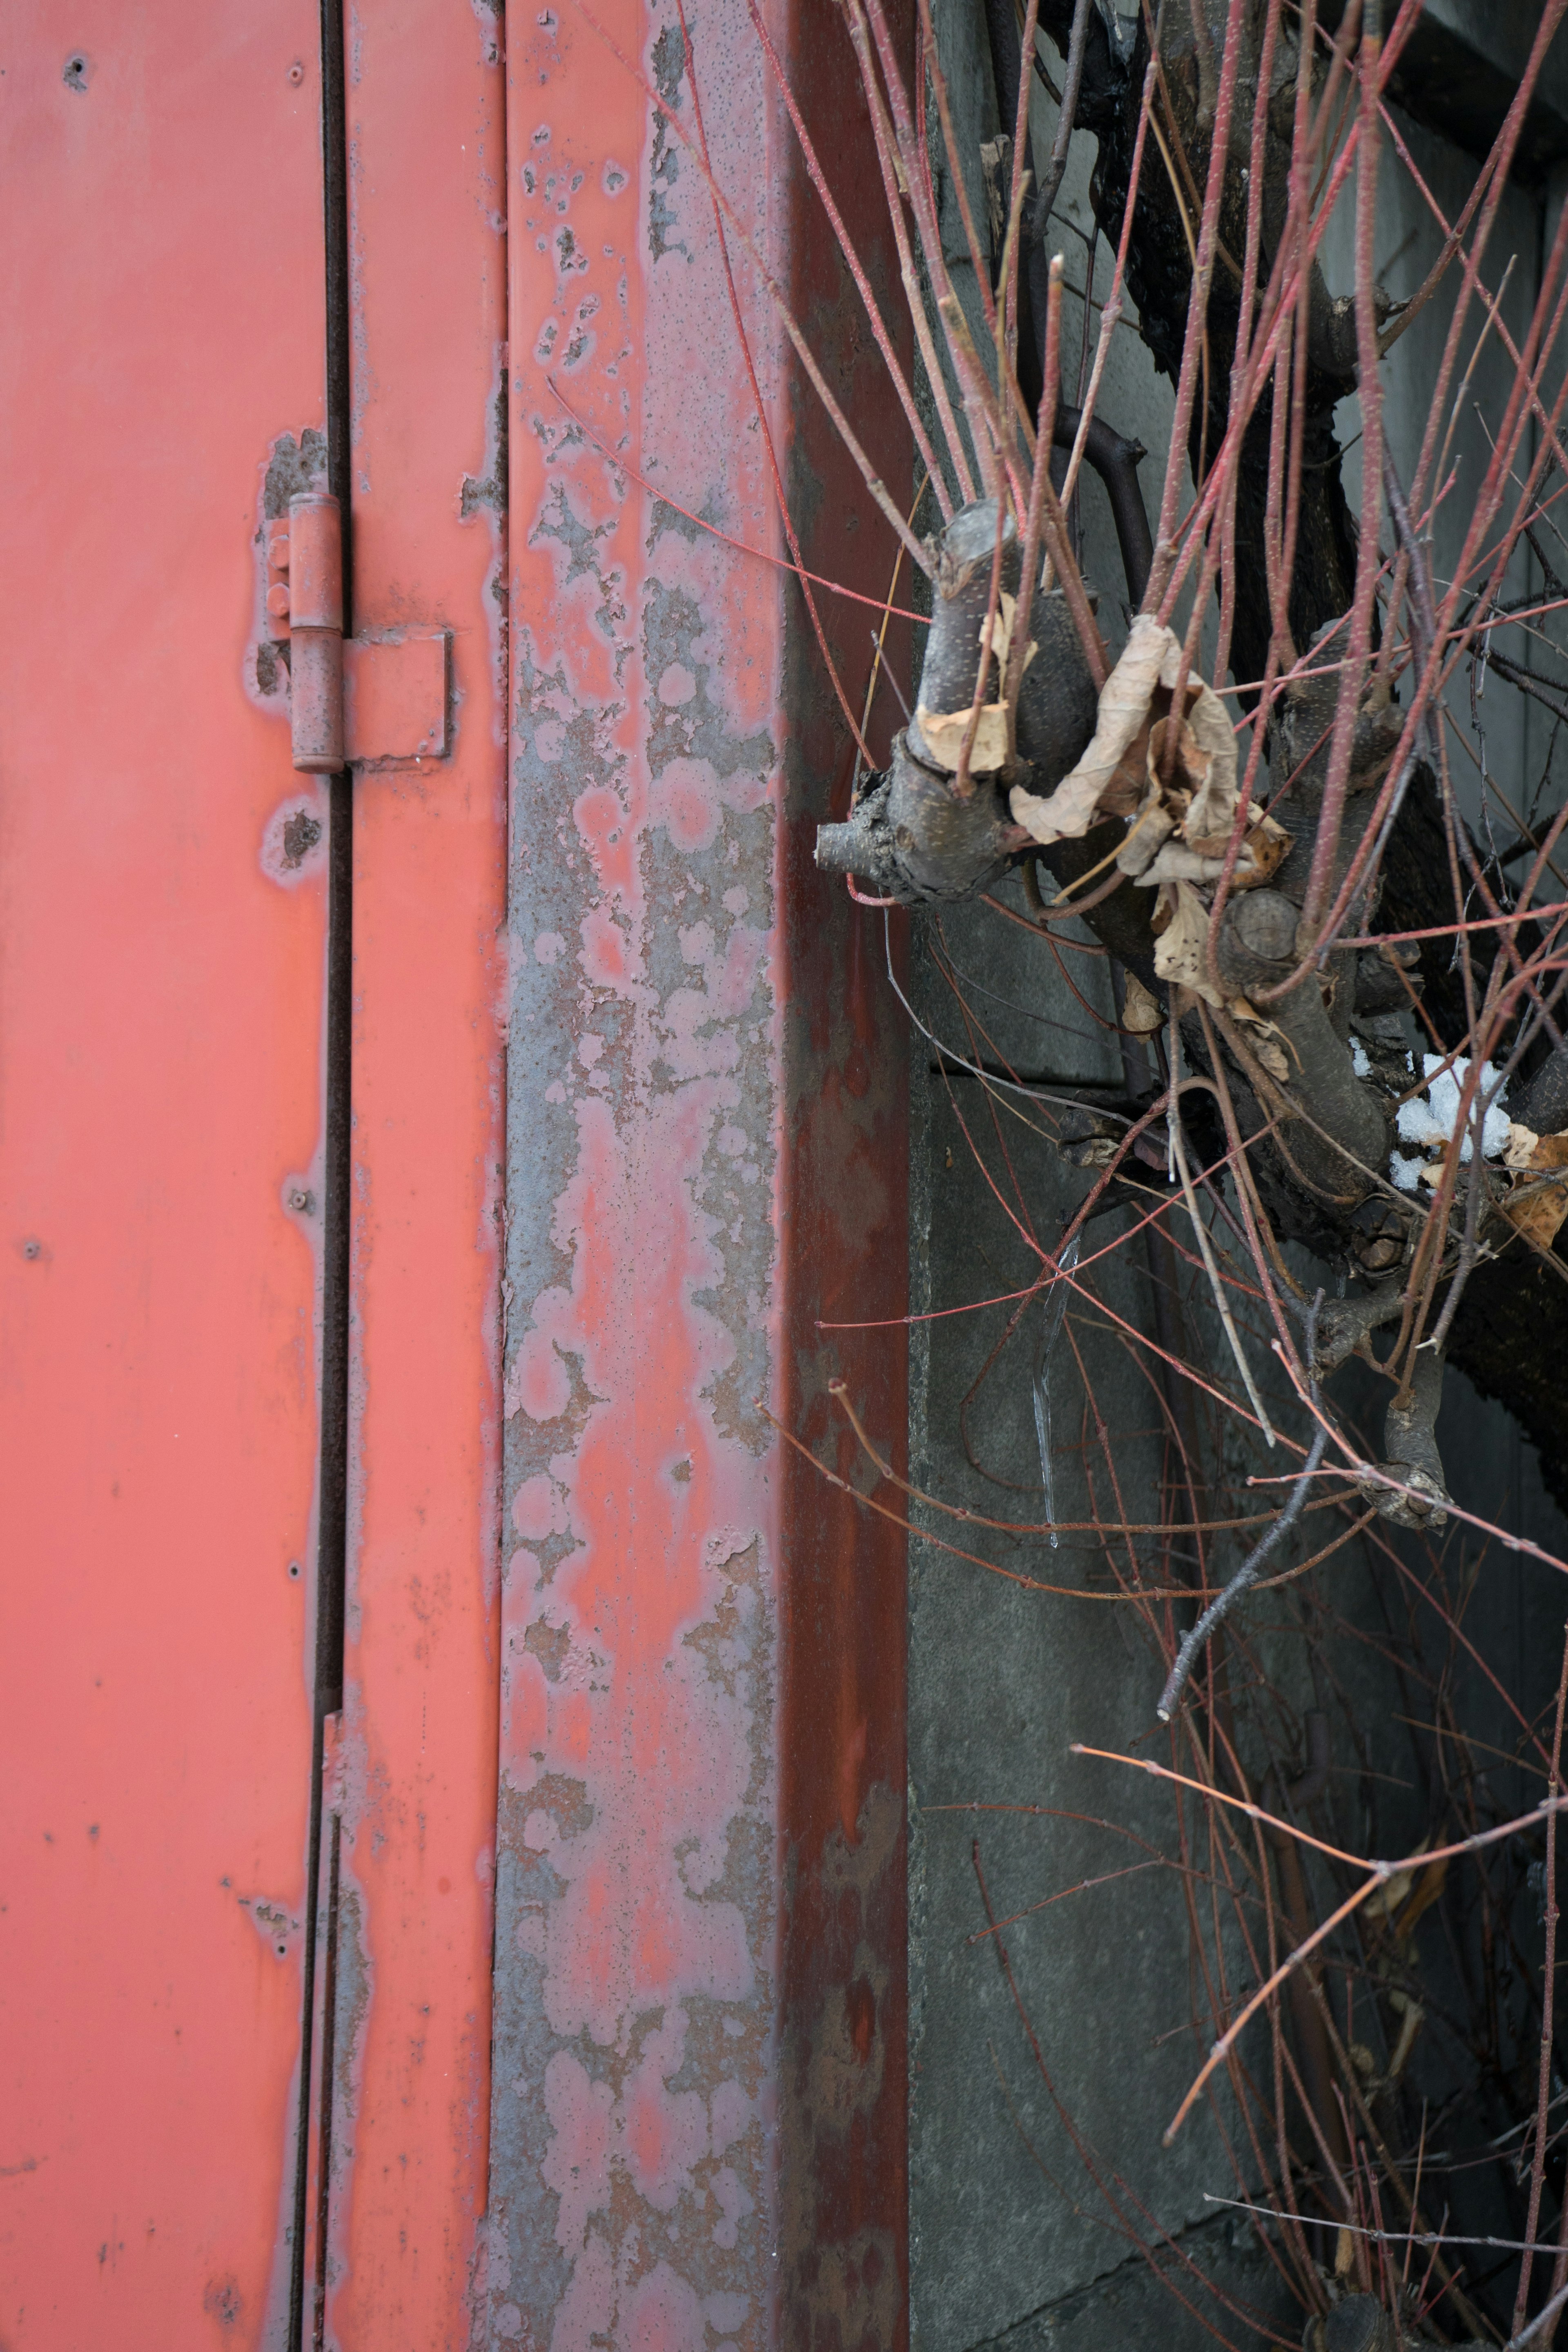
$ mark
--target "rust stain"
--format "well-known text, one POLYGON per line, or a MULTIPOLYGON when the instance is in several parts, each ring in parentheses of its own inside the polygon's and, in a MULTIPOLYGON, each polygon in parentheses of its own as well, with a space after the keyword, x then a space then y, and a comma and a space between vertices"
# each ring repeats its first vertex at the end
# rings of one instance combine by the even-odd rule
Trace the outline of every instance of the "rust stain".
POLYGON ((226 2334, 238 2325, 245 2309, 244 2298, 234 2274, 230 2273, 211 2279, 204 2293, 203 2308, 226 2334))
POLYGON ((296 789, 270 814, 264 830, 260 852, 260 867, 268 879, 288 889, 305 882, 324 880, 328 852, 329 810, 327 790, 311 780, 300 778, 296 789))
MULTIPOLYGON (((869 1790, 849 1836, 836 1829, 825 1843, 813 1890, 813 1911, 838 1964, 819 1991, 814 2013, 800 2022, 796 2064, 786 2073, 782 2209, 784 2250, 800 2293, 793 2339, 808 2345, 884 2346, 898 2341, 903 2296, 897 2238, 885 2222, 844 2229, 832 2206, 845 2189, 847 2175, 865 2164, 889 2060, 885 2021, 894 1976, 889 1956, 884 1906, 902 1904, 904 1811, 901 1794, 879 1784, 869 1790)), ((902 2033, 893 2037, 893 2063, 902 2063, 902 2033)))

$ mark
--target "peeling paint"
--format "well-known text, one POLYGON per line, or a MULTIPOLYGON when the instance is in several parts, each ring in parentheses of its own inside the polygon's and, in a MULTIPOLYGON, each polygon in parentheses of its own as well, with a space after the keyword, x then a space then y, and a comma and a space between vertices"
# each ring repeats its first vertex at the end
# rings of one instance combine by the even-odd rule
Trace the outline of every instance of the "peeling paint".
MULTIPOLYGON (((499 1979, 495 2147, 515 2221, 504 2269, 492 2267, 490 2326, 500 2342, 710 2344, 704 2293, 754 2342, 759 2231, 770 2207, 763 2114, 773 1985, 771 1900, 773 1543, 755 1398, 768 1388, 776 1150, 769 1081, 778 1024, 766 926, 773 863, 772 671, 738 688, 712 591, 723 559, 678 540, 664 551, 644 496, 544 404, 525 379, 513 443, 534 458, 513 506, 525 552, 514 575, 513 1133, 532 1132, 525 1170, 514 1151, 509 1277, 513 1306, 505 1396, 512 1551, 504 1589, 500 1936, 511 1947, 499 1979), (538 1095, 521 1127, 518 1084, 538 1095)), ((581 149, 556 122, 547 171, 524 161, 523 194, 571 207, 572 257, 578 283, 559 286, 536 366, 563 344, 616 421, 627 416, 629 304, 639 287, 619 157, 644 146, 645 201, 672 202, 674 167, 625 89, 601 108, 604 150, 581 149)), ((679 65, 679 30, 656 43, 656 70, 679 65)))
MULTIPOLYGON (((793 2189, 799 2112, 876 2177, 879 2218, 897 2198, 879 2144, 902 2099, 901 1981, 888 1950, 901 1899, 902 1804, 870 1792, 865 1722, 842 1706, 815 1759, 831 1800, 831 1853, 791 1823, 782 1738, 793 1592, 805 1601, 816 1567, 789 1549, 817 1531, 785 1507, 793 1476, 760 1408, 795 1412, 797 1342, 784 1343, 791 1298, 893 1240, 892 1286, 902 1296, 901 1133, 882 1088, 847 1083, 845 1059, 877 1031, 865 986, 803 1029, 785 1003, 795 943, 779 893, 794 881, 788 627, 777 574, 689 523, 678 505, 764 549, 779 535, 705 193, 667 128, 690 103, 676 7, 619 4, 614 35, 641 54, 660 101, 653 110, 573 16, 512 24, 513 317, 510 963, 504 1582, 491 2203, 474 2294, 496 2344, 731 2352, 783 2341, 784 2311, 816 2308, 821 2352, 898 2344, 902 2304, 897 2223, 817 2229, 829 2271, 797 2291, 779 2258, 819 2181, 813 2150, 793 2189), (792 2025, 790 1936, 825 1901, 835 1981, 817 1985, 806 2039, 792 2025), (796 1161, 821 1137, 839 1156, 820 1202, 801 1189, 796 1161), (584 429, 550 389, 567 362, 584 429), (846 1170, 860 1187, 844 1222, 837 1194, 846 1170), (803 1286, 799 1252, 821 1246, 803 1286)), ((764 220, 774 151, 750 30, 723 18, 696 29, 710 142, 764 220)), ((777 336, 756 340, 758 373, 782 415, 777 336)), ((858 1526, 837 1544, 847 1594, 864 1554, 858 1526)))

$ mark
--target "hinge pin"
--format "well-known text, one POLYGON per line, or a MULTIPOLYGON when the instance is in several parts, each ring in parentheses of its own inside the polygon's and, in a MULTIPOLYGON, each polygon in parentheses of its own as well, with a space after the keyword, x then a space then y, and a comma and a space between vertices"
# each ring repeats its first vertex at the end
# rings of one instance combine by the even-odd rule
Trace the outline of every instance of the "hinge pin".
POLYGON ((300 772, 333 773, 343 768, 343 705, 342 526, 339 500, 329 492, 307 491, 290 498, 288 541, 281 559, 289 577, 268 589, 268 610, 281 586, 287 605, 290 640, 290 707, 293 767, 300 772))

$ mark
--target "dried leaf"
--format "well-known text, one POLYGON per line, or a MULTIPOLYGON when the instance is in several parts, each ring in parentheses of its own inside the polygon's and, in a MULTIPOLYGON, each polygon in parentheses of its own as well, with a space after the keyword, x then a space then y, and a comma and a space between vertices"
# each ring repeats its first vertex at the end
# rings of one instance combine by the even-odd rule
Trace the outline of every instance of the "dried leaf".
MULTIPOLYGON (((1222 836, 1228 840, 1237 803, 1236 737, 1222 700, 1207 683, 1198 680, 1198 690, 1186 713, 1184 737, 1194 740, 1202 759, 1203 775, 1187 814, 1184 831, 1189 842, 1222 836)), ((1161 681, 1174 688, 1174 665, 1167 660, 1172 675, 1161 681)))
POLYGON ((1157 1000, 1134 973, 1128 972, 1122 1026, 1135 1035, 1147 1035, 1156 1032, 1163 1026, 1164 1015, 1157 1000))
MULTIPOLYGON (((1237 863, 1237 879, 1248 866, 1253 869, 1248 879, 1255 883, 1267 878, 1280 865, 1289 847, 1291 837, 1285 828, 1267 814, 1254 809, 1248 811, 1248 828, 1237 863)), ((1223 859, 1229 848, 1230 833, 1205 836, 1194 832, 1190 815, 1183 832, 1189 847, 1200 855, 1223 859)))
POLYGON ((1408 1895, 1413 1883, 1413 1873, 1404 1870, 1392 1876, 1368 1898, 1364 1906, 1365 1916, 1390 1916, 1402 1906, 1408 1895))
POLYGON ((1407 2063, 1415 2040, 1425 2019, 1425 2011, 1421 2006, 1407 1998, 1402 2000, 1403 2018, 1398 2040, 1390 2061, 1387 2079, 1391 2084, 1397 2081, 1407 2063))
MULTIPOLYGON (((1161 719, 1151 729, 1146 758, 1151 793, 1160 794, 1176 820, 1177 835, 1142 875, 1146 887, 1183 879, 1197 882, 1217 881, 1228 856, 1238 799, 1234 735, 1218 697, 1201 680, 1189 682, 1189 712, 1179 731, 1172 782, 1162 782, 1162 766, 1171 737, 1172 719, 1161 719)), ((1270 876, 1285 856, 1291 836, 1263 812, 1249 812, 1247 832, 1238 850, 1232 876, 1233 888, 1254 887, 1270 876)), ((1167 656, 1161 682, 1173 689, 1173 667, 1167 656)))
MULTIPOLYGON (((1255 887, 1268 880, 1285 859, 1293 840, 1287 829, 1268 814, 1251 809, 1247 829, 1232 878, 1232 888, 1255 887)), ((1214 837, 1193 839, 1189 819, 1188 835, 1189 845, 1201 852, 1214 853, 1214 837)), ((1228 845, 1228 835, 1217 850, 1222 859, 1228 845)))
POLYGON ((1082 1142, 1063 1147, 1065 1152, 1078 1167, 1104 1169, 1112 1165, 1119 1157, 1122 1148, 1120 1142, 1112 1139, 1095 1137, 1082 1142))
POLYGON ((1141 880, 1167 841, 1174 828, 1176 818, 1157 794, 1151 794, 1144 802, 1116 856, 1115 864, 1121 872, 1141 880))
POLYGON ((998 592, 998 606, 991 631, 987 630, 985 615, 982 615, 977 635, 983 663, 987 652, 994 651, 999 672, 1005 670, 1016 606, 1016 597, 1005 589, 998 592))
POLYGON ((1013 787, 1009 801, 1014 820, 1042 844, 1082 836, 1089 830, 1130 749, 1148 724, 1152 700, 1169 647, 1179 647, 1173 633, 1146 614, 1137 615, 1128 643, 1100 693, 1095 733, 1080 759, 1049 795, 1036 795, 1022 786, 1013 787))
POLYGON ((1223 866, 1223 858, 1198 856, 1184 842, 1177 838, 1167 841, 1151 860, 1139 877, 1143 887, 1155 887, 1169 882, 1211 883, 1217 880, 1223 866))
MULTIPOLYGON (((1120 870, 1160 894, 1152 921, 1158 977, 1222 1007, 1225 998, 1206 975, 1209 911, 1196 886, 1217 881, 1226 866, 1238 803, 1235 734, 1220 697, 1200 677, 1186 677, 1182 712, 1172 711, 1184 655, 1175 633, 1141 614, 1100 698, 1094 738, 1076 765, 1048 796, 1014 786, 1009 802, 1014 820, 1041 845, 1082 836, 1097 820, 1137 811, 1114 860, 1120 870)), ((1244 889, 1268 880, 1286 856, 1290 837, 1274 819, 1254 811, 1233 866, 1233 887, 1244 889)), ((1280 1033, 1248 1010, 1257 1057, 1281 1084, 1289 1080, 1290 1065, 1280 1033)))
MULTIPOLYGON (((933 764, 953 773, 957 771, 962 746, 971 719, 971 705, 951 713, 931 713, 923 705, 916 708, 916 723, 933 764)), ((993 774, 1004 767, 1008 755, 1005 706, 992 703, 982 707, 968 763, 970 774, 993 774)))
POLYGON ((1511 1124, 1504 1158, 1506 1166, 1515 1173, 1518 1196, 1502 1202, 1504 1215, 1525 1238, 1542 1248, 1550 1248, 1568 1213, 1568 1175, 1556 1183, 1537 1181, 1558 1168, 1568 1171, 1568 1134, 1538 1136, 1521 1124, 1511 1124))
MULTIPOLYGON (((955 774, 973 708, 967 703, 953 712, 934 713, 921 704, 916 710, 916 721, 931 760, 936 765, 955 774)), ((1009 756, 1005 706, 999 701, 981 707, 968 763, 970 774, 995 773, 1005 766, 1009 756)), ((979 676, 984 677, 990 655, 994 650, 998 679, 1005 673, 1016 606, 1016 599, 1005 590, 999 592, 998 608, 989 632, 984 614, 976 633, 981 654, 979 676)), ((1034 660, 1038 646, 1032 640, 1026 654, 1025 668, 1034 660)))
POLYGON ((1256 879, 1260 882, 1268 880, 1287 856, 1292 845, 1292 837, 1288 829, 1267 814, 1256 818, 1249 831, 1247 847, 1256 870, 1256 879))
POLYGON ((1147 796, 1147 757, 1150 730, 1148 722, 1139 730, 1100 795, 1097 811, 1097 821, 1113 816, 1131 817, 1147 796))
POLYGON ((1224 999, 1206 976, 1205 960, 1209 921, 1208 911, 1190 881, 1177 880, 1162 886, 1159 912, 1166 918, 1155 944, 1154 967, 1158 976, 1173 983, 1189 987, 1213 1005, 1222 1006, 1224 999))
POLYGON ((1228 1009, 1232 1017, 1247 1025, 1250 1034, 1247 1042, 1257 1058, 1271 1076, 1282 1083, 1288 1082, 1291 1074, 1291 1065, 1282 1033, 1275 1024, 1258 1012, 1244 995, 1231 1000, 1228 1009))
POLYGON ((1505 1164, 1511 1170, 1540 1175, 1559 1168, 1568 1168, 1568 1133, 1538 1135, 1524 1126, 1516 1123, 1510 1125, 1510 1140, 1505 1151, 1505 1164))
POLYGON ((1176 730, 1168 712, 1152 722, 1146 751, 1146 774, 1151 789, 1166 793, 1176 814, 1184 818, 1195 793, 1206 783, 1211 762, 1203 752, 1191 729, 1184 725, 1176 730))
MULTIPOLYGON (((1403 1870, 1388 1877, 1368 1898, 1363 1907, 1363 1916, 1369 1917, 1384 1916, 1392 1919, 1404 1905, 1415 1882, 1415 1873, 1412 1870, 1403 1870)), ((1414 1851, 1418 1857, 1432 1843, 1431 1835, 1426 1833, 1414 1851)))
POLYGON ((1400 1912, 1394 1923, 1396 1934, 1402 1941, 1408 1941, 1422 1916, 1442 1895, 1448 1870, 1447 1859, 1444 1858, 1428 1864, 1423 1870, 1408 1902, 1400 1912))

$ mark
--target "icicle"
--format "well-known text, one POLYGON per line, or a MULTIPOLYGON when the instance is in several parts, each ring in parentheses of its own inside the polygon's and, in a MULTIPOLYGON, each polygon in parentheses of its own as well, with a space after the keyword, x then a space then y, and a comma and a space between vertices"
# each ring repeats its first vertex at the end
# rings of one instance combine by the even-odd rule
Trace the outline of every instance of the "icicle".
POLYGON ((1058 1272, 1043 1299, 1043 1328, 1034 1361, 1032 1389, 1034 1414, 1044 1496, 1044 1511, 1052 1549, 1058 1548, 1059 1539, 1055 1527, 1054 1493, 1048 1377, 1049 1359, 1064 1319, 1069 1286, 1066 1278, 1077 1265, 1079 1253, 1079 1237, 1075 1235, 1058 1258, 1058 1272))

